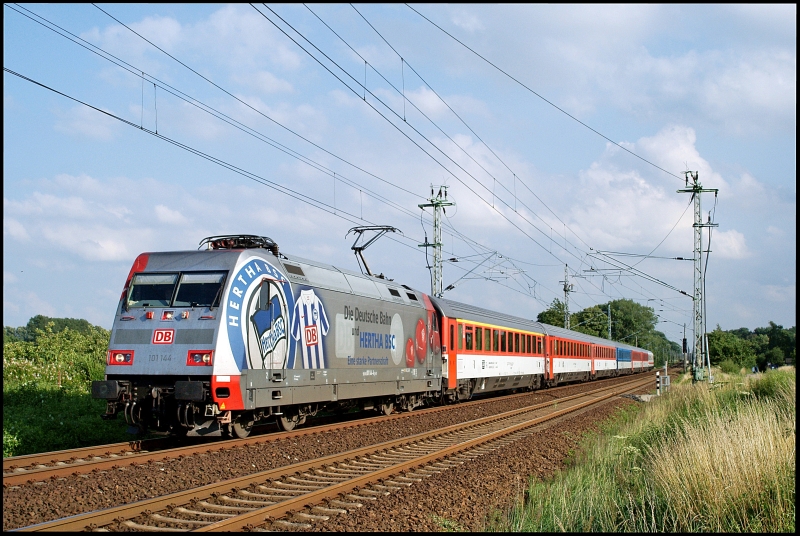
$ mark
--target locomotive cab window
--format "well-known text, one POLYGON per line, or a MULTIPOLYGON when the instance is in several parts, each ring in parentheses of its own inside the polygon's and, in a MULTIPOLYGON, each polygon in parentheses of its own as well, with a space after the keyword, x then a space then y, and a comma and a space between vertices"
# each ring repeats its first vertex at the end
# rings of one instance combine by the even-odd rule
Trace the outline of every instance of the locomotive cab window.
POLYGON ((178 273, 167 274, 136 274, 131 281, 127 303, 127 307, 169 307, 178 278, 178 273))
POLYGON ((199 306, 202 307, 213 307, 218 305, 221 295, 221 290, 225 277, 225 273, 221 272, 214 272, 212 273, 183 273, 180 279, 176 296, 172 306, 179 307, 199 306))

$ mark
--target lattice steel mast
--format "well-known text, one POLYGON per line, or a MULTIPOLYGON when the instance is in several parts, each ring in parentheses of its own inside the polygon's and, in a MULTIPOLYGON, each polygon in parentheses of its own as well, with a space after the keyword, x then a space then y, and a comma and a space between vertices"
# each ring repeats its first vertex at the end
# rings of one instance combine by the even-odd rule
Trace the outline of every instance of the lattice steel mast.
POLYGON ((431 267, 431 294, 436 297, 443 297, 443 283, 442 258, 441 219, 441 214, 447 206, 454 206, 453 202, 447 200, 447 185, 439 186, 438 194, 434 195, 434 186, 431 187, 431 196, 428 203, 418 205, 421 209, 433 207, 433 242, 427 242, 418 246, 421 247, 431 247, 433 250, 433 263, 431 267))
POLYGON ((715 227, 719 225, 709 222, 705 224, 702 222, 701 193, 712 192, 717 195, 719 189, 704 189, 699 182, 699 172, 685 171, 686 188, 676 192, 681 193, 691 193, 694 201, 694 284, 693 307, 694 350, 693 361, 693 381, 701 381, 705 379, 704 369, 707 364, 709 368, 709 381, 710 379, 710 365, 705 333, 705 290, 702 257, 702 228, 707 227, 715 227))

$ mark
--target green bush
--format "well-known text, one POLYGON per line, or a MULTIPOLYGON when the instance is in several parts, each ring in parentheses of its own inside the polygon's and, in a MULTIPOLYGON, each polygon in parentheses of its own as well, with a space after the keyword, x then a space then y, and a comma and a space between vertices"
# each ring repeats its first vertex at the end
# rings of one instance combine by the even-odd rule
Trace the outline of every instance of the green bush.
POLYGON ((55 333, 52 323, 37 331, 33 341, 4 341, 3 362, 3 457, 130 440, 124 418, 105 422, 99 417, 105 410, 105 401, 91 399, 90 390, 92 380, 103 380, 109 334, 107 330, 94 326, 80 332, 67 328, 55 333))
POLYGON ((795 374, 793 373, 781 370, 770 370, 754 379, 750 383, 750 390, 757 398, 764 399, 779 399, 783 397, 787 391, 791 389, 795 381, 795 374))
POLYGON ((722 372, 729 374, 736 374, 740 371, 741 367, 731 360, 727 359, 718 364, 722 372))

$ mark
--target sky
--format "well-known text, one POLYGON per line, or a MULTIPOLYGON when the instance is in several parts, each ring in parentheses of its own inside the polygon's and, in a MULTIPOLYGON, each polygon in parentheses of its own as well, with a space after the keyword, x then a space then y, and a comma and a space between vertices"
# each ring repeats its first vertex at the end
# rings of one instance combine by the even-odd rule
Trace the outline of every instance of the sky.
POLYGON ((3 324, 22 326, 34 315, 81 318, 109 329, 128 271, 139 252, 194 250, 205 236, 242 233, 272 237, 284 252, 358 272, 351 227, 386 224, 396 228, 363 251, 372 271, 422 291, 430 291, 432 251, 418 246, 433 239, 431 210, 419 209, 443 184, 453 204, 443 217, 443 284, 447 298, 531 319, 557 299, 563 300, 566 269, 571 312, 625 297, 652 308, 659 318, 658 329, 675 342, 692 332, 692 281, 693 256, 693 211, 683 172, 697 172, 702 188, 719 190, 702 194, 702 218, 719 226, 703 233, 708 329, 796 325, 796 5, 395 5, 320 5, 4 4, 4 68, 3 81, 3 324))

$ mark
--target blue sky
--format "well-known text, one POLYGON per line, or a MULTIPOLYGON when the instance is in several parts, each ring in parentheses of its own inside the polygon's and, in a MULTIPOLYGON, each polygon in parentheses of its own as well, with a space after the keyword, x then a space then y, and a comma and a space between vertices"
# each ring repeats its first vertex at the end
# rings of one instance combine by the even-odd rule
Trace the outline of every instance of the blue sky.
POLYGON ((707 279, 707 324, 725 329, 796 323, 796 5, 746 5, 530 6, 414 5, 419 12, 553 104, 549 104, 496 70, 405 5, 293 5, 258 6, 264 16, 248 5, 100 5, 130 30, 91 5, 4 5, 4 67, 125 120, 127 124, 4 71, 3 248, 3 325, 24 325, 32 315, 84 318, 108 329, 129 267, 140 252, 195 249, 204 236, 242 232, 272 237, 285 252, 357 271, 349 229, 357 225, 394 225, 403 233, 383 238, 365 252, 371 268, 411 287, 431 289, 422 242, 431 235, 431 216, 418 208, 433 186, 446 185, 457 206, 448 211, 444 241, 444 280, 449 298, 533 319, 561 292, 565 263, 570 273, 572 311, 624 297, 653 307, 662 320, 658 328, 677 342, 691 322, 691 301, 673 288, 692 293, 692 263, 660 258, 617 257, 666 285, 616 271, 600 277, 586 270, 608 268, 596 251, 691 257, 693 215, 680 177, 683 170, 699 171, 703 187, 720 189, 717 204, 708 193, 703 198, 704 220, 713 208, 715 221, 707 279), (20 14, 57 26, 129 64, 127 71, 20 14), (245 177, 175 145, 170 140, 246 171, 245 177), (315 55, 340 81, 275 26, 268 18, 315 55), (202 105, 239 123, 240 130, 205 112, 202 105), (564 112, 592 127, 641 159, 600 137, 564 112))

